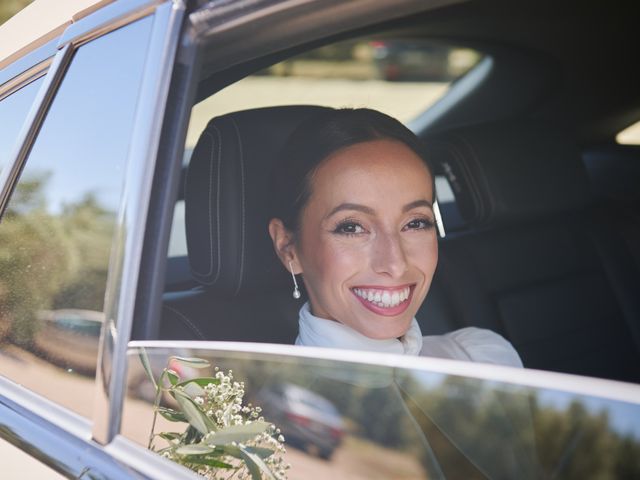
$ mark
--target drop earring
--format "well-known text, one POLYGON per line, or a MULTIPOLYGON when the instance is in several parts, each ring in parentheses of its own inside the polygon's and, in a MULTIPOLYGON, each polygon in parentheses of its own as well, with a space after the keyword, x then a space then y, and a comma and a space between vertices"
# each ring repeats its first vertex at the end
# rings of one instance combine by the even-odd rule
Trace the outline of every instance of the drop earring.
POLYGON ((289 261, 289 266, 292 277, 294 283, 293 298, 298 300, 301 296, 295 276, 293 272, 291 261, 289 261))

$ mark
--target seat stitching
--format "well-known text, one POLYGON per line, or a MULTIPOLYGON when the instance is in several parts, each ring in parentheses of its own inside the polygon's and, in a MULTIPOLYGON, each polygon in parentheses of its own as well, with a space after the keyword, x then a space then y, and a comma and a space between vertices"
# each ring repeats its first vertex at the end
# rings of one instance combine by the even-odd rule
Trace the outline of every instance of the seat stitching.
POLYGON ((242 208, 241 221, 241 250, 240 269, 238 285, 234 295, 238 295, 242 285, 244 265, 245 247, 245 185, 244 164, 242 142, 239 128, 234 118, 230 118, 234 128, 238 139, 241 177, 241 204, 242 208))
MULTIPOLYGON (((209 177, 208 200, 209 231, 209 242, 210 246, 209 265, 209 271, 205 273, 198 271, 192 264, 192 272, 196 275, 204 277, 210 276, 213 270, 213 230, 211 210, 211 196, 213 180, 213 161, 215 140, 213 136, 210 132, 204 132, 204 136, 210 137, 211 141, 211 151, 209 165, 209 177)), ((185 183, 185 199, 187 196, 187 187, 188 183, 185 183)), ((218 150, 220 154, 220 148, 221 140, 218 143, 218 150)), ((219 131, 217 136, 220 138, 219 131)), ((217 130, 216 126, 212 127, 217 130)), ((219 271, 219 264, 218 269, 219 271)))
POLYGON ((181 318, 185 321, 188 327, 191 328, 192 332, 195 332, 197 336, 199 336, 202 340, 206 340, 206 338, 204 334, 198 329, 196 325, 192 322, 181 312, 174 308, 167 305, 164 305, 164 309, 165 308, 175 313, 181 318))

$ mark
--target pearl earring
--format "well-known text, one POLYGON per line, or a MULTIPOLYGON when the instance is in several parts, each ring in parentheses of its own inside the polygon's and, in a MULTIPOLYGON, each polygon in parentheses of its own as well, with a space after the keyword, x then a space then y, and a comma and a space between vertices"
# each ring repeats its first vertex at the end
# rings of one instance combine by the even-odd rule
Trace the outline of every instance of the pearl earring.
POLYGON ((298 300, 301 296, 295 276, 293 272, 291 261, 289 261, 289 266, 292 277, 294 283, 293 298, 298 300))

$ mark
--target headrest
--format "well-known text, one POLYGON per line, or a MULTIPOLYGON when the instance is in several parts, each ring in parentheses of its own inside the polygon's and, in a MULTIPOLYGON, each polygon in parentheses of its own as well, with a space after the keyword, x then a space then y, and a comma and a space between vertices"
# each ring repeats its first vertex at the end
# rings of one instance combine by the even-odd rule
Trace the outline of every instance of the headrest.
POLYGON ((461 214, 469 224, 482 227, 508 223, 556 213, 578 210, 587 206, 591 200, 589 180, 576 145, 560 132, 533 122, 516 124, 496 123, 461 128, 425 138, 425 154, 433 164, 442 169, 452 187, 461 214))
POLYGON ((290 284, 291 279, 275 254, 267 228, 269 219, 269 180, 272 164, 290 134, 306 118, 324 108, 314 106, 287 106, 240 111, 212 119, 201 135, 192 155, 185 182, 185 221, 189 262, 193 278, 220 296, 238 296, 249 293, 260 293, 290 284))

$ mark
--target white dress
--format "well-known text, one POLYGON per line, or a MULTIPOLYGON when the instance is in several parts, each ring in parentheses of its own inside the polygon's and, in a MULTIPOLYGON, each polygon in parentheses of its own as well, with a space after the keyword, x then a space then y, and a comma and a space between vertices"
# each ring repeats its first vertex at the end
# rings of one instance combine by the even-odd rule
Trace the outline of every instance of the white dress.
POLYGON ((489 330, 473 327, 463 328, 443 335, 431 336, 422 336, 419 325, 414 318, 409 329, 404 336, 398 339, 387 339, 381 340, 369 338, 347 326, 338 322, 311 315, 308 302, 301 307, 299 319, 299 334, 296 340, 296 345, 325 347, 434 357, 495 364, 522 368, 522 362, 517 352, 507 340, 498 334, 489 330))

